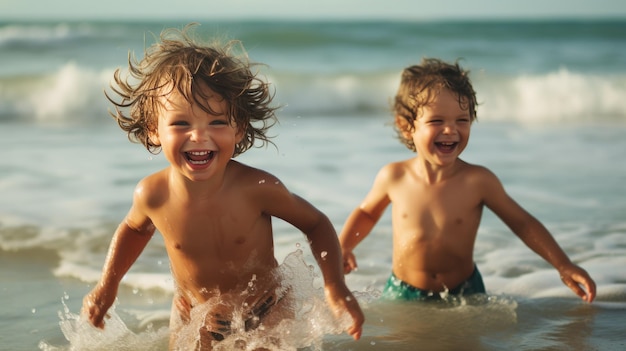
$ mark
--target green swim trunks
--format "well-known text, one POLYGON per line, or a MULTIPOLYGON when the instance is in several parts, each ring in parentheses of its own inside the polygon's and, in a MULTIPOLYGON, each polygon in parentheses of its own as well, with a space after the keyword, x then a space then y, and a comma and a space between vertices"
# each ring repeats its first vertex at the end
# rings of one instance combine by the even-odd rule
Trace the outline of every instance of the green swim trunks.
MULTIPOLYGON (((387 282, 382 294, 382 298, 396 300, 416 301, 442 300, 440 293, 427 290, 422 290, 407 283, 396 277, 393 271, 387 282)), ((486 293, 485 287, 481 275, 476 266, 475 267, 473 273, 467 280, 456 287, 448 291, 448 294, 460 296, 461 295, 468 295, 482 293, 486 293)))

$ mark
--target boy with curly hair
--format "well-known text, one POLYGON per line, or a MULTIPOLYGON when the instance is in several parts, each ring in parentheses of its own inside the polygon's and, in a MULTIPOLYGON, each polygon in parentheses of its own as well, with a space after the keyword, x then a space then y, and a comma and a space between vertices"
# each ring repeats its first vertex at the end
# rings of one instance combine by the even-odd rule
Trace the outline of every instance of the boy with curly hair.
POLYGON ((345 284, 341 264, 341 254, 336 233, 328 218, 311 204, 291 192, 273 175, 232 160, 253 146, 258 139, 263 144, 269 142, 266 132, 275 120, 275 108, 271 106, 272 97, 268 85, 251 71, 252 63, 231 53, 236 42, 225 45, 204 46, 196 42, 186 28, 182 30, 169 29, 163 32, 159 42, 148 48, 141 62, 129 57, 129 77, 124 77, 117 69, 111 89, 121 98, 117 100, 106 94, 115 107, 114 117, 132 141, 140 142, 152 153, 163 152, 170 166, 142 179, 135 188, 132 206, 113 236, 100 281, 83 300, 83 312, 94 326, 104 329, 104 317, 115 300, 121 280, 141 253, 157 229, 163 236, 176 288, 170 323, 170 348, 190 349, 178 335, 198 306, 203 306, 203 320, 196 332, 193 348, 208 349, 231 333, 231 322, 238 312, 248 331, 262 325, 274 325, 291 314, 289 289, 284 287, 277 271, 278 264, 274 255, 272 217, 281 218, 305 233, 322 272, 327 300, 335 314, 348 313, 354 322, 347 330, 355 339, 359 338, 364 317, 356 300, 345 284))
POLYGON ((595 283, 585 270, 572 263, 545 227, 508 195, 497 177, 488 168, 468 163, 459 158, 468 143, 471 125, 476 119, 476 96, 467 72, 456 63, 450 64, 437 59, 424 59, 421 64, 408 67, 403 72, 393 108, 395 116, 395 129, 401 142, 417 155, 413 158, 388 164, 380 170, 371 189, 361 204, 349 216, 340 235, 345 274, 355 270, 357 265, 353 250, 370 232, 389 204, 393 204, 392 209, 393 252, 392 259, 392 272, 383 291, 383 296, 392 299, 415 300, 437 300, 448 294, 465 295, 485 292, 483 280, 473 260, 474 245, 484 206, 489 208, 530 248, 556 268, 565 284, 585 301, 592 302, 595 296, 595 283))

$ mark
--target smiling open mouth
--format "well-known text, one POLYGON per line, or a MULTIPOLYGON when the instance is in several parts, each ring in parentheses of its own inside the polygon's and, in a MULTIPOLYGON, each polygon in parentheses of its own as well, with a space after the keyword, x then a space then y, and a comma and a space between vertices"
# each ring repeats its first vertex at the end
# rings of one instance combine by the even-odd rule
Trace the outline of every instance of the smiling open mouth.
POLYGON ((207 163, 213 158, 214 154, 214 152, 210 151, 191 151, 189 152, 185 152, 185 156, 188 162, 194 165, 202 165, 207 163))
POLYGON ((436 147, 441 151, 444 152, 450 152, 454 150, 458 144, 458 142, 435 142, 436 147))

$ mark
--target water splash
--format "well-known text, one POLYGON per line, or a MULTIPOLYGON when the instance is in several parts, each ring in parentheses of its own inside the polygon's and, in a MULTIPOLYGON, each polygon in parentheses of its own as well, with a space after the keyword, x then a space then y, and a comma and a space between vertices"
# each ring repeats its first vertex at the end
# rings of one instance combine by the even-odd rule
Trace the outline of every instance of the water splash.
POLYGON ((144 330, 139 332, 132 332, 116 311, 116 304, 112 306, 108 313, 109 317, 106 321, 106 328, 103 330, 93 327, 83 316, 72 313, 63 300, 63 311, 59 313, 61 331, 69 342, 69 345, 61 346, 54 346, 42 341, 39 344, 39 348, 44 351, 102 351, 106 350, 133 351, 144 351, 166 349, 167 341, 169 334, 166 326, 154 331, 152 324, 148 324, 144 330))
MULTIPOLYGON (((233 328, 232 333, 213 346, 213 350, 253 350, 261 347, 274 351, 293 351, 304 348, 308 350, 321 350, 326 335, 341 335, 351 322, 347 314, 339 318, 335 317, 326 304, 323 289, 314 285, 318 277, 313 268, 304 259, 303 251, 299 249, 288 255, 279 267, 279 271, 294 298, 293 307, 294 317, 284 319, 271 328, 261 325, 253 330, 246 331, 242 317, 233 317, 232 326, 242 326, 233 328)), ((63 311, 59 313, 61 331, 70 344, 63 346, 54 346, 42 341, 39 345, 40 349, 46 351, 61 351, 86 350, 90 351, 119 350, 147 351, 152 350, 168 350, 170 327, 154 328, 152 323, 139 322, 137 327, 133 327, 134 323, 122 310, 116 311, 125 301, 117 302, 110 310, 105 329, 101 330, 92 326, 81 316, 71 312, 63 300, 63 311)), ((202 324, 203 314, 199 309, 193 308, 190 324, 202 324)), ((201 339, 197 333, 179 335, 188 344, 193 344, 201 339)))

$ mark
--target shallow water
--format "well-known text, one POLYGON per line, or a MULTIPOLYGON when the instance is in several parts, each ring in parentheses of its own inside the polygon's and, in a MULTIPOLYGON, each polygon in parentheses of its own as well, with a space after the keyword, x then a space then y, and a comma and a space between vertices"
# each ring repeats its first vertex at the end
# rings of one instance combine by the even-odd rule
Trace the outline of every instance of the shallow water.
MULTIPOLYGON (((625 149, 622 126, 588 126, 537 129, 490 123, 476 124, 465 160, 490 166, 500 176, 512 195, 546 224, 573 260, 588 270, 598 283, 598 300, 589 306, 576 298, 559 280, 556 272, 526 247, 487 211, 476 242, 475 257, 492 300, 485 305, 462 305, 444 308, 388 303, 376 299, 390 272, 390 216, 385 215, 372 233, 357 249, 360 270, 347 276, 347 282, 362 303, 367 319, 363 339, 355 343, 346 334, 314 333, 314 327, 294 328, 309 338, 309 349, 340 350, 406 349, 443 350, 468 346, 479 351, 512 348, 526 350, 604 350, 622 346, 626 316, 626 254, 623 191, 624 164, 616 161, 625 149), (491 151, 507 145, 505 155, 491 151)), ((84 350, 85 344, 70 338, 61 323, 78 315, 82 298, 98 278, 112 231, 127 210, 132 189, 139 177, 163 166, 162 156, 153 156, 124 140, 124 136, 112 127, 57 127, 14 125, 1 129, 0 150, 3 160, 1 188, 13 201, 3 200, 0 222, 0 270, 2 310, 0 342, 6 350, 84 350), (23 142, 25 134, 48 145, 42 152, 38 145, 23 142), (19 158, 5 146, 22 145, 19 158)), ((268 170, 280 177, 285 184, 327 213, 339 231, 349 210, 358 203, 367 190, 378 167, 388 160, 411 157, 390 135, 384 119, 345 118, 332 121, 333 128, 328 129, 329 118, 307 119, 287 119, 277 128, 279 149, 253 149, 240 160, 268 170), (341 141, 343 156, 337 158, 335 145, 341 141), (347 140, 367 140, 367 147, 347 140), (334 142, 319 142, 321 136, 334 142)), ((98 349, 122 349, 125 341, 133 345, 152 345, 148 349, 166 349, 168 319, 173 288, 162 240, 157 234, 123 282, 116 310, 121 331, 102 334, 107 343, 90 342, 98 349), (133 332, 132 337, 114 338, 115 333, 129 335, 125 328, 133 332)), ((308 265, 316 268, 303 236, 278 220, 275 224, 276 255, 280 262, 300 248, 308 265)), ((315 323, 319 316, 308 316, 305 323, 315 323)), ((318 289, 320 278, 312 278, 318 289)))

